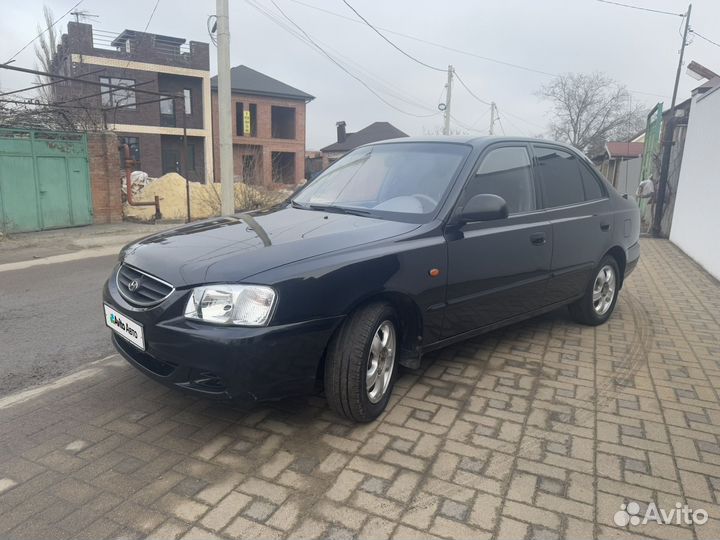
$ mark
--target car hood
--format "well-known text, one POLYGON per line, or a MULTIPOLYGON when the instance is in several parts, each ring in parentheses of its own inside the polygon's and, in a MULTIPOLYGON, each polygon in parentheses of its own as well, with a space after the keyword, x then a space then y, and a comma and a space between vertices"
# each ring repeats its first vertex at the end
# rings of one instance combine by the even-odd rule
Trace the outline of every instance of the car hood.
POLYGON ((212 219, 184 226, 147 237, 125 247, 121 253, 122 261, 179 287, 206 283, 239 282, 263 271, 341 249, 378 241, 409 232, 417 228, 418 224, 382 220, 368 217, 283 207, 279 209, 212 219))

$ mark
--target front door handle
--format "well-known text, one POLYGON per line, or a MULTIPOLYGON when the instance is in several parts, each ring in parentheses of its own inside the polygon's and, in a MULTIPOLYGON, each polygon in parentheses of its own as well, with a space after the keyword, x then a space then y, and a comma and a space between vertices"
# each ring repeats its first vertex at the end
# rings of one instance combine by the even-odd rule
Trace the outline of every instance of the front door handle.
POLYGON ((533 245, 543 245, 547 242, 546 241, 545 233, 540 232, 542 233, 534 233, 530 235, 530 240, 533 245))
POLYGON ((601 223, 600 226, 601 230, 604 231, 608 231, 610 228, 610 223, 601 223))

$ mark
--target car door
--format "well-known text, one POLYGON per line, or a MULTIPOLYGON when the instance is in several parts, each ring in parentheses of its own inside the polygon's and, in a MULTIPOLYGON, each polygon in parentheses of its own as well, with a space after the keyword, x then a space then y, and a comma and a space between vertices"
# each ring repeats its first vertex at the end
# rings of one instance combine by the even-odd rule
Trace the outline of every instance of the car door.
POLYGON ((547 299, 549 303, 562 302, 582 294, 590 279, 593 271, 603 254, 609 249, 613 225, 610 202, 604 185, 583 159, 566 149, 549 145, 533 145, 542 204, 552 225, 553 253, 550 278, 547 289, 547 299))
POLYGON ((491 193, 504 198, 508 206, 509 216, 500 220, 470 223, 459 228, 449 225, 446 234, 448 250, 448 274, 446 315, 444 325, 444 337, 450 337, 484 327, 536 309, 544 305, 544 292, 550 269, 552 246, 552 229, 542 210, 538 209, 537 189, 528 146, 520 143, 494 146, 485 152, 468 180, 456 206, 456 212, 473 196, 482 193, 491 193))

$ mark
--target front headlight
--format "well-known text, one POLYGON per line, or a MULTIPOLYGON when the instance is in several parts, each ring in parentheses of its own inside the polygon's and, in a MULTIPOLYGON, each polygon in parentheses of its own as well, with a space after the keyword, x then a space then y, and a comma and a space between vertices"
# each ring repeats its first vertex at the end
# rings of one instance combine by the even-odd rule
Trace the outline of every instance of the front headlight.
POLYGON ((276 298, 276 293, 271 287, 256 285, 243 285, 221 284, 199 287, 194 289, 187 303, 184 314, 186 318, 217 324, 245 326, 263 326, 267 324, 271 315, 276 298))

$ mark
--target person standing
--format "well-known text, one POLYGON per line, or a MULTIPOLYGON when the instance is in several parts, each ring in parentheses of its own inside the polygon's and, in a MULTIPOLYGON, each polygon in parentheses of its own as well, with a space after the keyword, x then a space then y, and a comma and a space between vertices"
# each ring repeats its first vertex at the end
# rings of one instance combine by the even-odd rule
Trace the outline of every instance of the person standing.
POLYGON ((651 175, 650 177, 640 182, 635 194, 640 210, 641 222, 646 228, 643 230, 649 230, 652 224, 652 216, 650 212, 655 191, 653 179, 651 175))

